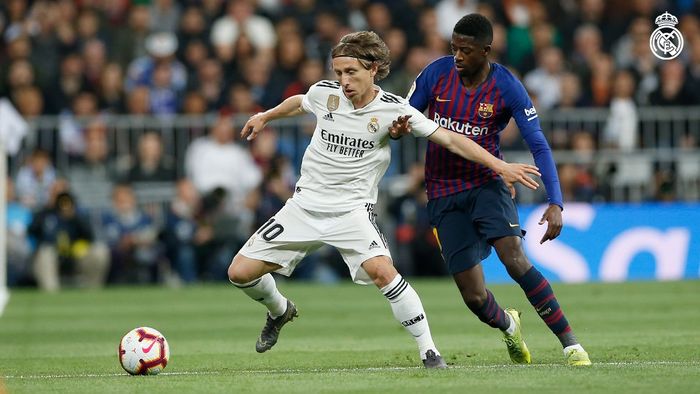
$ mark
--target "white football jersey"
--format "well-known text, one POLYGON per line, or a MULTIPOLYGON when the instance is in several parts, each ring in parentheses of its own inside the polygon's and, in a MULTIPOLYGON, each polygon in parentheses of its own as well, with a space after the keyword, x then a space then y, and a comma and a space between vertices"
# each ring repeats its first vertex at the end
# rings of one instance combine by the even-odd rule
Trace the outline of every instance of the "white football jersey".
POLYGON ((317 124, 310 143, 305 152, 301 166, 301 176, 296 186, 293 198, 303 209, 320 212, 346 212, 366 203, 376 203, 379 183, 390 163, 389 127, 400 115, 412 115, 410 122, 414 136, 427 137, 440 127, 411 106, 404 98, 385 92, 375 85, 378 93, 372 102, 360 109, 355 109, 352 103, 343 93, 339 82, 323 80, 313 85, 303 98, 302 105, 304 110, 317 116, 317 124))

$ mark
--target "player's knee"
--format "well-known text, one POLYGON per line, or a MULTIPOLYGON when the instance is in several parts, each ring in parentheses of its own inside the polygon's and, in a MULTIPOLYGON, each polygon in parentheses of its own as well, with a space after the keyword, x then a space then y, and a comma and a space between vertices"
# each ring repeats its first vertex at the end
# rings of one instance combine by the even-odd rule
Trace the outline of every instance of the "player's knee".
POLYGON ((380 288, 387 286, 395 278, 398 273, 389 258, 385 256, 379 256, 370 260, 370 264, 365 265, 365 269, 376 286, 380 288))
POLYGON ((470 290, 461 290, 461 294, 464 302, 471 310, 479 309, 487 300, 487 295, 485 291, 481 292, 470 290))
POLYGON ((251 271, 246 266, 240 254, 237 254, 234 258, 229 266, 228 271, 228 277, 231 282, 235 284, 244 284, 252 281, 256 279, 251 271))

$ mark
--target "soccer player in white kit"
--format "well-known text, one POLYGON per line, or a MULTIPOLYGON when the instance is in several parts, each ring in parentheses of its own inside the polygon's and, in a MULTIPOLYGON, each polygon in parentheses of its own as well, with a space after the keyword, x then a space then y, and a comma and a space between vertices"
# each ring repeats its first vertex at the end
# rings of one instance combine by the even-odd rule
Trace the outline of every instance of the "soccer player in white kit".
POLYGON ((251 298, 268 307, 267 321, 256 344, 256 352, 265 352, 276 344, 281 327, 298 315, 296 305, 279 293, 271 272, 290 275, 304 256, 325 244, 337 248, 348 267, 353 280, 360 284, 374 283, 388 300, 395 317, 416 340, 421 358, 426 368, 446 368, 445 363, 432 339, 426 313, 416 292, 394 267, 386 241, 376 224, 373 209, 377 199, 378 185, 390 162, 389 136, 398 136, 397 125, 407 120, 414 135, 425 137, 467 159, 484 165, 499 173, 511 188, 516 181, 534 189, 538 184, 527 175, 539 175, 536 167, 525 164, 509 164, 495 157, 468 138, 442 128, 409 105, 405 99, 384 91, 373 83, 389 74, 389 52, 385 44, 375 33, 363 31, 345 35, 332 51, 332 67, 339 81, 321 81, 313 85, 306 94, 290 97, 274 108, 252 116, 244 126, 241 135, 251 141, 271 120, 309 113, 316 115, 317 124, 301 165, 301 175, 294 194, 278 212, 257 230, 235 256, 228 270, 229 280, 251 298))

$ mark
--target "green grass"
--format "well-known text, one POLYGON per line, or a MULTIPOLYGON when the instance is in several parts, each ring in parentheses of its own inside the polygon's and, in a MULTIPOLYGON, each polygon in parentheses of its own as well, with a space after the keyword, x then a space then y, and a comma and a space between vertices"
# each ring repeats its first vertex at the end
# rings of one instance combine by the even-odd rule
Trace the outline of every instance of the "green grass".
POLYGON ((300 318, 284 328, 279 342, 273 350, 261 355, 254 352, 254 342, 264 322, 264 309, 231 286, 206 286, 178 289, 152 288, 122 288, 99 291, 66 291, 52 296, 32 291, 15 291, 0 323, 0 393, 3 384, 9 393, 65 392, 76 393, 113 392, 117 393, 244 392, 286 393, 291 392, 522 392, 700 392, 700 282, 555 285, 555 289, 576 332, 595 364, 587 369, 566 367, 558 341, 538 318, 516 285, 490 287, 502 306, 513 306, 523 311, 524 335, 533 356, 533 366, 512 366, 498 332, 480 323, 461 303, 454 285, 448 281, 412 281, 428 312, 434 340, 452 368, 444 371, 427 371, 419 367, 420 363, 414 341, 393 318, 387 302, 375 288, 349 284, 326 286, 290 282, 280 283, 281 290, 299 305, 300 318), (115 353, 121 336, 134 327, 145 325, 157 328, 169 339, 172 360, 161 376, 133 377, 122 372, 115 353))

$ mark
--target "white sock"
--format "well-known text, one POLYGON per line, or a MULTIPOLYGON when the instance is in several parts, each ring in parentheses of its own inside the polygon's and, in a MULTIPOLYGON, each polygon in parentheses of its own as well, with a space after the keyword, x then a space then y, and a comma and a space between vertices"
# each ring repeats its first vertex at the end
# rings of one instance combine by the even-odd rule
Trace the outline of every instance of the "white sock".
POLYGON ((420 299, 418 295, 408 282, 405 281, 399 273, 388 285, 380 289, 383 295, 389 300, 394 316, 416 340, 418 346, 421 359, 425 359, 427 351, 433 349, 438 356, 440 354, 437 349, 432 339, 427 318, 420 299))
POLYGON ((506 313, 506 317, 508 318, 510 323, 508 328, 505 330, 504 331, 508 336, 513 335, 516 329, 516 324, 514 319, 512 318, 506 313))
POLYGON ((583 347, 579 344, 574 344, 576 345, 571 345, 564 348, 563 349, 564 356, 567 356, 570 351, 574 349, 581 351, 585 351, 583 347))
POLYGON ((270 273, 264 275, 260 278, 247 283, 241 284, 230 282, 235 286, 239 288, 252 299, 266 306, 271 317, 275 318, 281 315, 286 311, 287 303, 287 299, 281 295, 276 286, 275 280, 270 273))

